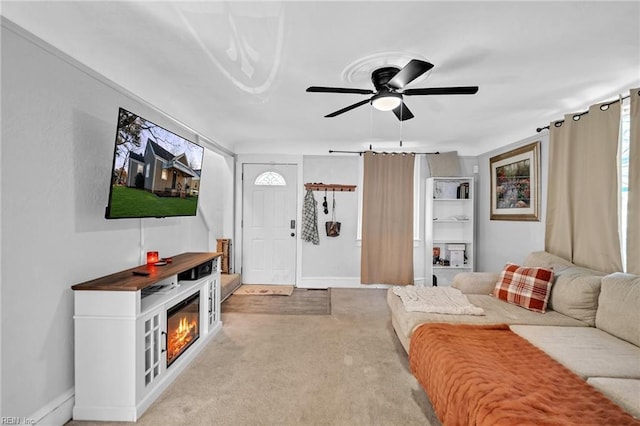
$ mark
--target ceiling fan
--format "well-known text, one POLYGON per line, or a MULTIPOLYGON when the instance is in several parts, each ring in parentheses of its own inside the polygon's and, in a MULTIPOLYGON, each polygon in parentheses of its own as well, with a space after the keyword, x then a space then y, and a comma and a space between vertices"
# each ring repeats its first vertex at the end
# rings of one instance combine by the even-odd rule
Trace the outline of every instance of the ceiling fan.
POLYGON ((385 67, 374 70, 371 77, 375 90, 365 89, 312 86, 306 89, 307 92, 338 93, 374 95, 369 98, 361 101, 329 114, 324 117, 330 118, 344 113, 368 103, 378 110, 387 111, 392 110, 399 120, 403 121, 415 117, 403 102, 403 96, 426 95, 468 95, 477 93, 479 87, 473 86, 404 89, 404 87, 435 66, 429 62, 413 59, 401 69, 393 66, 385 67))

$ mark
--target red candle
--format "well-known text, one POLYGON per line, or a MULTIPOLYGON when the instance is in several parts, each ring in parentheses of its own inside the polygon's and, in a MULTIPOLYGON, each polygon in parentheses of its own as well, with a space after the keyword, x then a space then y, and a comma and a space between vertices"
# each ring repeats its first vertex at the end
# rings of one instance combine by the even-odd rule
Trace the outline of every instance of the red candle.
POLYGON ((159 261, 159 256, 157 251, 148 251, 146 255, 147 260, 147 264, 154 264, 159 261))

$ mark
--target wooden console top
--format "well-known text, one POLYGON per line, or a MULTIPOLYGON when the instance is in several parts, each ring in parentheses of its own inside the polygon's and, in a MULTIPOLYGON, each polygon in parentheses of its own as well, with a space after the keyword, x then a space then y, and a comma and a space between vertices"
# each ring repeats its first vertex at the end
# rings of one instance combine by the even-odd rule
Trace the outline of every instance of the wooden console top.
POLYGON ((162 266, 148 265, 143 265, 71 286, 73 290, 127 291, 137 291, 154 284, 161 280, 185 271, 222 255, 222 252, 191 252, 181 254, 173 257, 172 262, 162 266), (133 274, 137 271, 140 272, 149 272, 147 276, 133 274))

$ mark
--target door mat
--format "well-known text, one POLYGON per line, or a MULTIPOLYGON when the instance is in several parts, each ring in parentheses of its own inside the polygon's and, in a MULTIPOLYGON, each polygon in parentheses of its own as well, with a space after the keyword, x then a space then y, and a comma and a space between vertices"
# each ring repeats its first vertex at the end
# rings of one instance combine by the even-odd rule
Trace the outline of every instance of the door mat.
POLYGON ((232 294, 237 295, 250 295, 254 296, 259 295, 270 295, 289 296, 293 293, 294 287, 287 285, 247 285, 243 284, 232 294))

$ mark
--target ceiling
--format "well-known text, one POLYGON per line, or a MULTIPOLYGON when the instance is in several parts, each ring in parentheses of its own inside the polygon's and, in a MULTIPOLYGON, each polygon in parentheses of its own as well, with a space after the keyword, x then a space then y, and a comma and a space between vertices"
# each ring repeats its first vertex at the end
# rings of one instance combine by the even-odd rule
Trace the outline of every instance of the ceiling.
POLYGON ((329 150, 406 150, 421 152, 457 150, 461 155, 478 155, 534 135, 535 129, 572 112, 581 111, 594 102, 610 100, 640 85, 640 2, 473 1, 469 2, 323 1, 244 2, 131 1, 1 1, 2 15, 212 140, 236 153, 292 153, 327 154, 329 150), (363 99, 367 95, 310 93, 304 91, 310 85, 373 89, 369 73, 382 65, 402 66, 412 58, 421 58, 436 65, 426 76, 411 83, 406 88, 478 85, 477 95, 405 97, 405 103, 416 117, 401 123, 392 112, 377 111, 368 104, 331 119, 323 116, 363 99))

